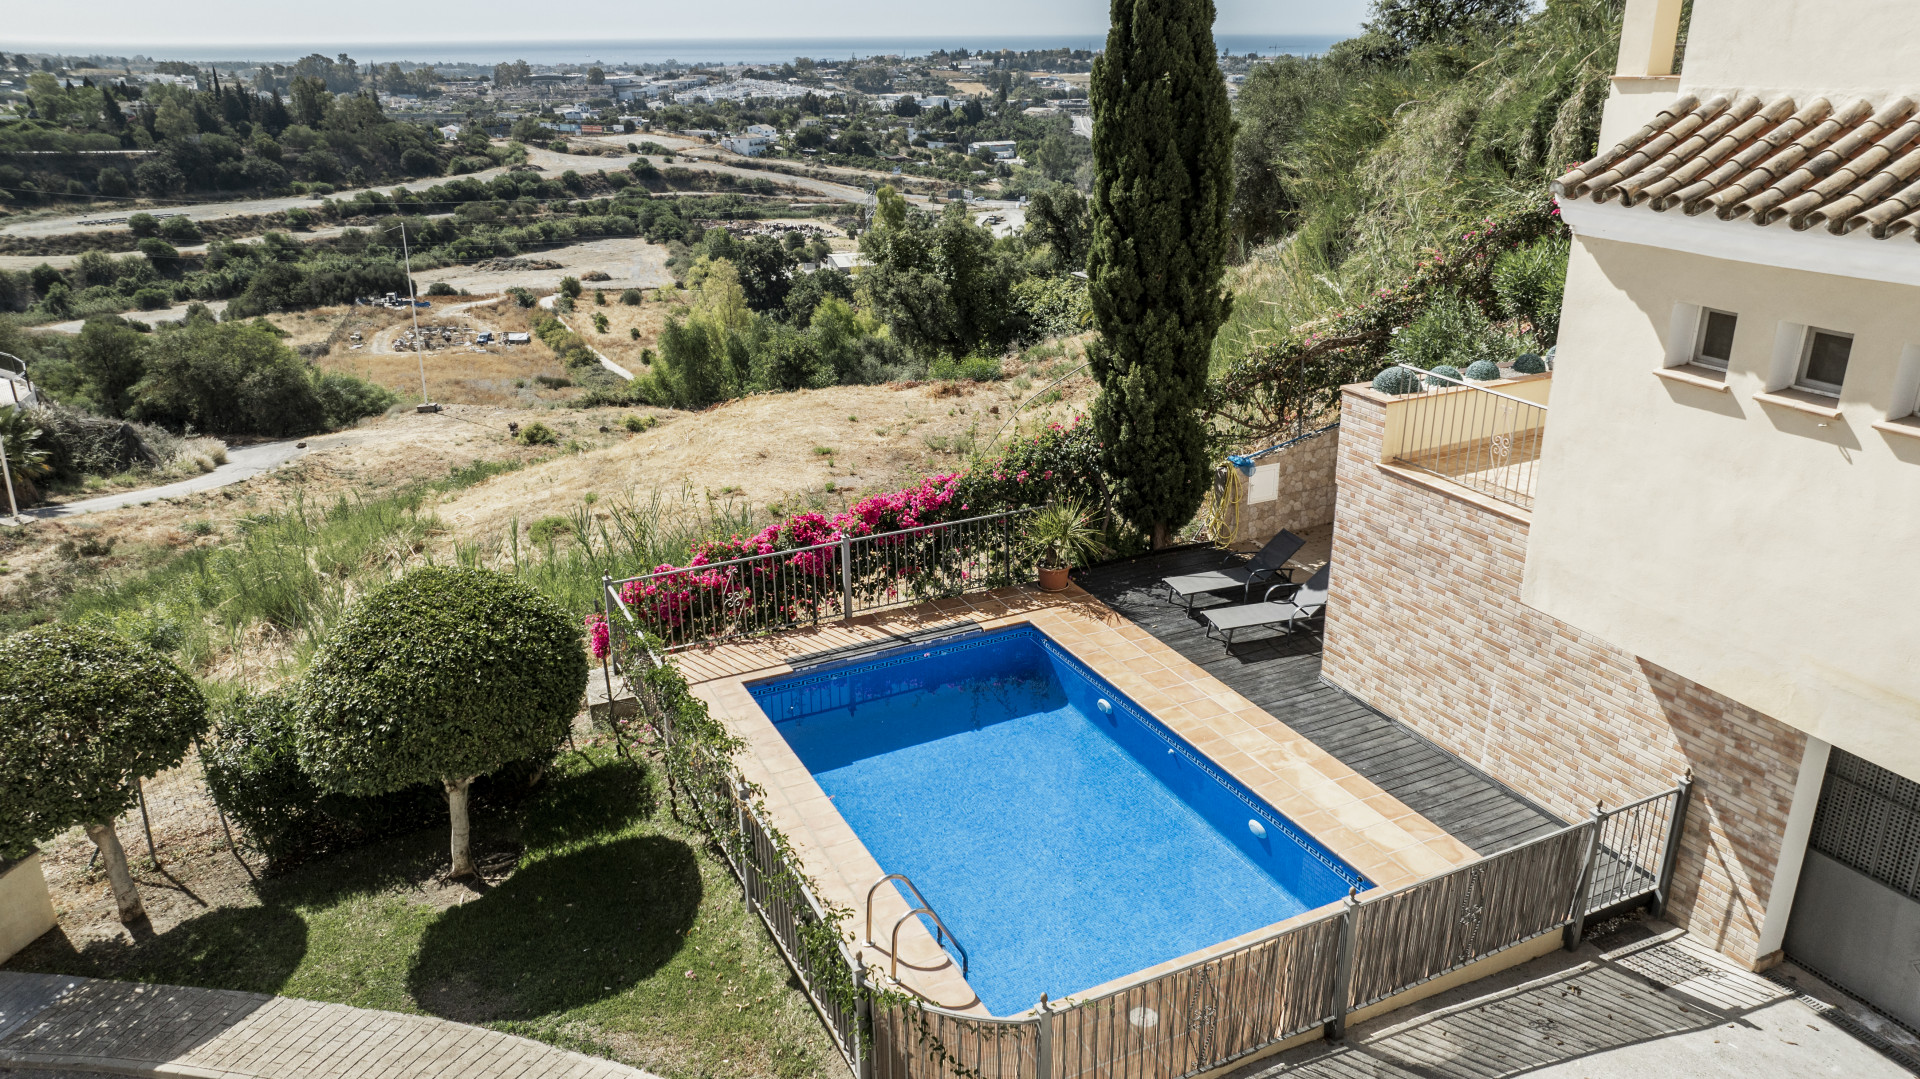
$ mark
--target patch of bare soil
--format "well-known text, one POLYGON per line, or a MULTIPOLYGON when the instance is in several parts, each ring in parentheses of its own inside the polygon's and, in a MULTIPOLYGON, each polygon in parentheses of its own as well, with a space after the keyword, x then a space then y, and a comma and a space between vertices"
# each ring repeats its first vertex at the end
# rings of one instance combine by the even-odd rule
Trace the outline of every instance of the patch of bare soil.
MULTIPOLYGON (((971 447, 982 446, 1004 425, 1020 392, 1006 382, 849 386, 746 397, 696 413, 662 413, 663 425, 588 453, 559 458, 491 480, 450 497, 439 510, 460 539, 500 544, 518 520, 523 528, 543 515, 568 512, 588 495, 646 498, 653 492, 689 489, 698 496, 739 498, 756 507, 839 508, 869 492, 893 489, 928 473, 961 468, 971 447)), ((1075 386, 1027 426, 1087 408, 1091 385, 1075 386)))

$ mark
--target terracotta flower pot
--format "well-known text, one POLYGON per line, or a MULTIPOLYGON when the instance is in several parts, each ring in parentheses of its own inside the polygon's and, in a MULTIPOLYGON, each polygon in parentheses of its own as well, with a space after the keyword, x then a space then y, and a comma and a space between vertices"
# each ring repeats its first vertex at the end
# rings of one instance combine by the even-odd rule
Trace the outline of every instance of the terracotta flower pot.
POLYGON ((1062 566, 1055 568, 1041 567, 1038 571, 1039 585, 1042 590, 1050 592, 1062 592, 1069 586, 1069 567, 1062 566))

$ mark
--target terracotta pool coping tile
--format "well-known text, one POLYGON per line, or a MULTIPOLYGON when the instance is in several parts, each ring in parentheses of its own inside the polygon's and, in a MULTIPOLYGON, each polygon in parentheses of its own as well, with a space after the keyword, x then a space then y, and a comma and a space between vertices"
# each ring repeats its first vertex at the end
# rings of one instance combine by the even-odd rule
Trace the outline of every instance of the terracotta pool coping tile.
MULTIPOLYGON (((743 683, 786 674, 794 656, 970 618, 984 630, 1026 624, 1039 628, 1378 886, 1395 886, 1475 858, 1473 851, 1149 634, 1076 587, 1052 596, 1024 586, 862 617, 853 624, 808 629, 760 641, 732 643, 674 657, 718 717, 749 743, 739 762, 743 777, 763 788, 765 812, 789 833, 804 869, 819 882, 823 900, 856 911, 850 931, 861 936, 866 885, 882 874, 877 862, 745 689, 743 683)), ((950 961, 934 971, 901 971, 908 988, 958 1010, 986 1013, 950 961)), ((902 959, 941 962, 945 954, 917 918, 902 927, 902 959)), ((875 932, 881 934, 907 909, 894 888, 882 888, 875 896, 875 932)), ((1231 950, 1234 941, 1154 967, 1167 970, 1201 956, 1231 950)), ((886 963, 883 946, 860 953, 883 971, 886 963)), ((1263 930, 1235 940, 1254 940, 1263 930)))

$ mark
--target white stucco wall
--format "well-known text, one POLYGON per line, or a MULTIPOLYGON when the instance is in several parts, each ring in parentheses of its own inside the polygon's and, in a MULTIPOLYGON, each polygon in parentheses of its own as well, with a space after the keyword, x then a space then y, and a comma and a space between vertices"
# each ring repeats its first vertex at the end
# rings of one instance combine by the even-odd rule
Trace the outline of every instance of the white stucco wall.
POLYGON ((1706 97, 1706 91, 1736 89, 1753 92, 1829 93, 1838 96, 1883 99, 1891 93, 1911 93, 1920 88, 1920 4, 1912 0, 1695 0, 1682 72, 1682 87, 1706 97))
MULTIPOLYGON (((1528 548, 1523 597, 1531 605, 1828 742, 1920 781, 1920 438, 1876 430, 1896 399, 1904 350, 1920 343, 1920 288, 1708 258, 1685 251, 1582 237, 1574 243, 1549 425, 1528 548), (1781 322, 1800 323, 1856 334, 1837 421, 1761 402, 1781 322), (1740 314, 1726 392, 1659 379, 1675 303, 1697 304, 1740 314)), ((1725 7, 1725 0, 1701 0, 1697 12, 1725 7)), ((1920 262, 1920 244, 1896 242, 1920 262)))

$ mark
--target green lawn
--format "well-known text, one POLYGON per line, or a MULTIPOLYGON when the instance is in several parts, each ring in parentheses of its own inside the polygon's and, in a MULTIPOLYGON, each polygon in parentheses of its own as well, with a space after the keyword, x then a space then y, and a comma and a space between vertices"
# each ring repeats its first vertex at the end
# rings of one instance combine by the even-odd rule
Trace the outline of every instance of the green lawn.
POLYGON ((723 862, 668 812, 658 771, 620 761, 604 748, 566 754, 543 788, 518 810, 480 812, 475 821, 475 853, 482 863, 524 848, 513 875, 476 897, 444 910, 420 901, 417 885, 446 863, 443 826, 305 864, 261 883, 259 906, 218 908, 139 945, 76 951, 55 933, 14 959, 9 968, 266 992, 478 1023, 584 1052, 608 1056, 670 1076, 845 1076, 845 1067, 723 862))

